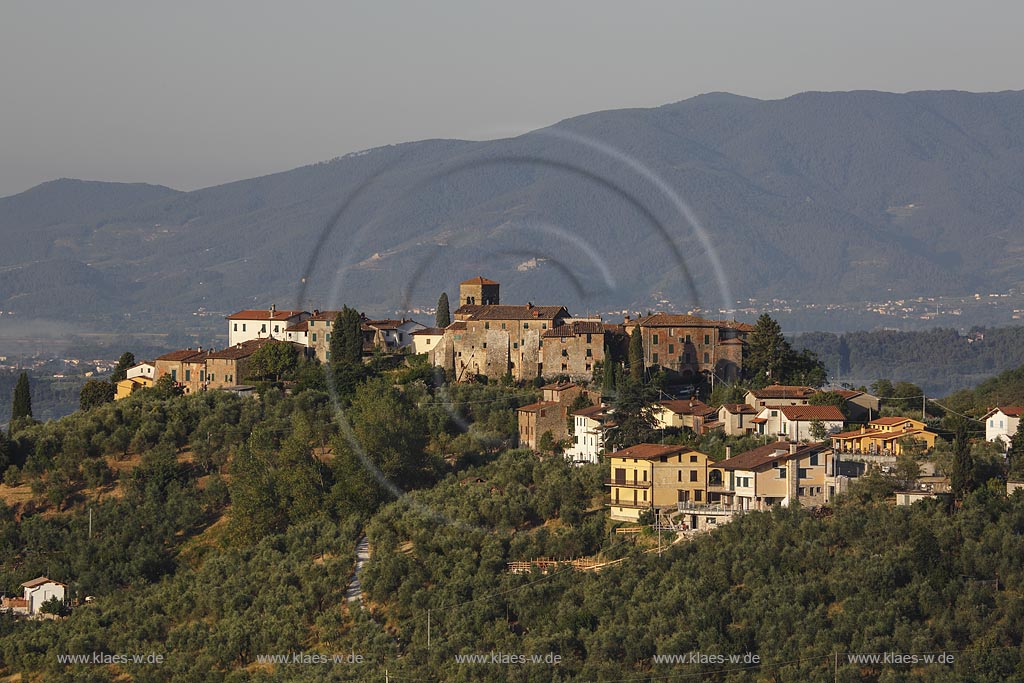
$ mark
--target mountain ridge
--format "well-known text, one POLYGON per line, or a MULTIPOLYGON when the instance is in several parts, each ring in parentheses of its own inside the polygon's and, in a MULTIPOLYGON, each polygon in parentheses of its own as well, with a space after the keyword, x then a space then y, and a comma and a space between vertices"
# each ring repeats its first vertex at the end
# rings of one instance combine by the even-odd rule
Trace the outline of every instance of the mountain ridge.
MULTIPOLYGON (((339 297, 380 311, 429 306, 466 273, 488 272, 516 300, 549 300, 557 290, 572 310, 657 307, 666 299, 682 308, 722 306, 722 294, 694 233, 642 168, 681 196, 700 220, 724 265, 733 300, 773 298, 827 301, 1007 290, 1024 284, 1024 91, 818 92, 767 101, 716 91, 654 107, 585 113, 515 137, 484 141, 434 139, 381 146, 276 173, 185 192, 154 185, 53 181, 0 200, 0 235, 20 241, 0 259, 0 266, 77 261, 111 282, 93 304, 101 311, 153 309, 183 316, 199 307, 223 310, 266 300, 332 307, 339 297), (49 208, 24 209, 41 189, 67 197, 49 208), (690 274, 683 274, 657 224, 671 234, 690 274), (344 207, 339 224, 329 232, 327 222, 344 207), (614 148, 621 156, 605 154, 593 141, 614 148)), ((0 307, 20 312, 18 301, 42 299, 0 280, 0 307)), ((52 305, 56 313, 72 314, 55 290, 52 305)))

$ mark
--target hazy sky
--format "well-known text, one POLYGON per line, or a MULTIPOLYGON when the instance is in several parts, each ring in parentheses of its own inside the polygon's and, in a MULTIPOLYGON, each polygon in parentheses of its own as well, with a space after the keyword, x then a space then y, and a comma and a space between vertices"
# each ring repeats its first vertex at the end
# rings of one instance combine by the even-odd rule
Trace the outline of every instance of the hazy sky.
POLYGON ((0 7, 0 197, 57 177, 150 182, 190 189, 286 169, 377 145, 434 137, 490 138, 510 135, 598 109, 655 106, 717 89, 767 99, 807 90, 879 89, 883 90, 956 89, 983 91, 1024 88, 1021 1, 873 0, 630 1, 561 1, 319 2, 191 2, 1 0, 0 7))

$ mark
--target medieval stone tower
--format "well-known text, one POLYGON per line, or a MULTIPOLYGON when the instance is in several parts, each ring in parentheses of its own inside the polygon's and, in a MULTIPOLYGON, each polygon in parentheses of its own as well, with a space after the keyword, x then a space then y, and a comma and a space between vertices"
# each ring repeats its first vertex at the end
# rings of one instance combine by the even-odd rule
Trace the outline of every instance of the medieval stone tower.
POLYGON ((499 283, 479 276, 460 283, 459 294, 459 305, 496 305, 500 304, 499 293, 499 283))

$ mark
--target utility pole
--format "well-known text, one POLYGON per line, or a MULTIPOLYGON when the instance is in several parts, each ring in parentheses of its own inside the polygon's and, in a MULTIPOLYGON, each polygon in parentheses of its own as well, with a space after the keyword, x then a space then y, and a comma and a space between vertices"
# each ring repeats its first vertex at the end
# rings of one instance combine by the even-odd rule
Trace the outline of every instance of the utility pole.
POLYGON ((89 508, 89 526, 88 537, 91 541, 92 535, 92 531, 93 525, 92 521, 93 517, 91 508, 89 508))
POLYGON ((431 611, 432 610, 428 609, 427 614, 427 647, 429 652, 431 645, 431 611))
POLYGON ((927 397, 923 393, 922 398, 922 421, 926 421, 926 405, 927 397))

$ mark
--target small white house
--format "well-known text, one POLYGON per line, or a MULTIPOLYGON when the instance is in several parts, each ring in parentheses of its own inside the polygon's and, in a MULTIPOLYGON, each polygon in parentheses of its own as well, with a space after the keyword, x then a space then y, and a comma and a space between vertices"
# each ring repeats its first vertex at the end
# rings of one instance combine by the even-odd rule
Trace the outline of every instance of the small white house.
POLYGON ((149 361, 144 361, 133 366, 127 369, 126 374, 126 379, 130 379, 140 377, 155 380, 156 369, 155 364, 149 361))
POLYGON ((1024 412, 1024 407, 1016 406, 1005 406, 995 408, 985 415, 986 433, 986 440, 992 442, 1001 442, 1004 448, 1008 448, 1010 441, 1017 431, 1019 427, 1021 417, 1024 412))
POLYGON ((573 442, 564 455, 574 463, 598 463, 601 455, 604 451, 606 430, 610 425, 610 414, 607 408, 599 406, 594 406, 573 412, 573 442))
POLYGON ((811 425, 819 420, 829 434, 841 432, 846 418, 837 406, 828 406, 800 405, 794 406, 764 407, 752 422, 756 425, 758 434, 782 438, 799 442, 812 440, 811 425))
POLYGON ((38 614, 43 604, 55 596, 63 603, 66 599, 66 585, 42 576, 21 584, 24 591, 23 598, 27 603, 28 614, 38 614))
POLYGON ((416 330, 411 333, 412 349, 413 353, 418 354, 430 353, 444 336, 444 329, 435 327, 424 327, 426 328, 416 330))

